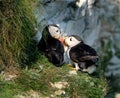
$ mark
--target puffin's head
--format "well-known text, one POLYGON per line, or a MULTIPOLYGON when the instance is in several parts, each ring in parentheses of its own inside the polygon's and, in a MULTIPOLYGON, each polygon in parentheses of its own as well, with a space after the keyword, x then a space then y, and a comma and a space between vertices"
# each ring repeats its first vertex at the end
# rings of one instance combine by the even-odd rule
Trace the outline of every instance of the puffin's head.
POLYGON ((60 26, 54 25, 56 24, 51 24, 47 26, 48 28, 48 30, 51 36, 57 39, 59 39, 61 35, 61 31, 59 27, 60 26))
POLYGON ((83 43, 82 39, 78 36, 74 35, 72 35, 68 37, 67 36, 64 42, 65 45, 69 47, 71 47, 75 46, 80 43, 83 43))

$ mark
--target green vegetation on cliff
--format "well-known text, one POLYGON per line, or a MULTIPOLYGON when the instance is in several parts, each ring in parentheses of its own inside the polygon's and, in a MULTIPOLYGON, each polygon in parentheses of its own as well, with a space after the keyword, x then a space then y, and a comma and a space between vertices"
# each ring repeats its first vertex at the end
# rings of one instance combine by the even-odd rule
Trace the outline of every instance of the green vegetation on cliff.
POLYGON ((10 67, 11 66, 20 65, 24 66, 29 64, 27 63, 30 63, 32 58, 31 58, 34 52, 34 44, 33 39, 32 39, 35 34, 35 20, 34 15, 31 9, 31 1, 27 0, 4 0, 0 1, 0 68, 2 68, 6 66, 10 67))

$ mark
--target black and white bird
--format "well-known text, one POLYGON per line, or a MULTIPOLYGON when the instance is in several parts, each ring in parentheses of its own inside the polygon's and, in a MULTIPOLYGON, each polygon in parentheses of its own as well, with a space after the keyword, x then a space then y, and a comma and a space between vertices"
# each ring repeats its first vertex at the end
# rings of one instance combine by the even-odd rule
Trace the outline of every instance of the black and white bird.
POLYGON ((76 69, 76 70, 80 70, 84 72, 89 72, 87 73, 91 74, 96 71, 96 64, 98 60, 98 56, 96 51, 91 47, 83 42, 81 38, 77 36, 73 35, 72 35, 68 37, 67 37, 64 42, 68 48, 67 54, 69 59, 70 59, 70 63, 73 64, 74 64, 74 65, 76 69))
POLYGON ((42 33, 42 37, 40 41, 39 40, 38 48, 48 59, 50 62, 59 67, 60 65, 61 67, 64 62, 64 48, 62 43, 56 38, 54 37, 59 37, 59 36, 61 32, 57 25, 52 25, 54 24, 50 25, 49 25, 44 28, 42 33))

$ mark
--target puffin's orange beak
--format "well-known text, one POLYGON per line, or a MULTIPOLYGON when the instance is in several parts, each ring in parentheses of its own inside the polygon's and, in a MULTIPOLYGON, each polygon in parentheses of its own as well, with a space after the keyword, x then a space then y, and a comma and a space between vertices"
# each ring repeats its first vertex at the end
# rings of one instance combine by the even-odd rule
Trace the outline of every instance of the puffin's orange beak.
POLYGON ((62 42, 64 42, 64 38, 60 38, 60 40, 59 38, 60 42, 64 43, 62 42))

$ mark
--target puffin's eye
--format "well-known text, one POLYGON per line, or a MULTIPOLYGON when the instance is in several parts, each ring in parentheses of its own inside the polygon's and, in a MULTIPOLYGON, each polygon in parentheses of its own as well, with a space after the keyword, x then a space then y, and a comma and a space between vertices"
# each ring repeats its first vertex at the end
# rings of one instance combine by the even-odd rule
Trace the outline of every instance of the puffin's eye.
POLYGON ((72 38, 70 38, 70 41, 72 41, 72 38))
POLYGON ((57 33, 59 30, 56 30, 57 33))

